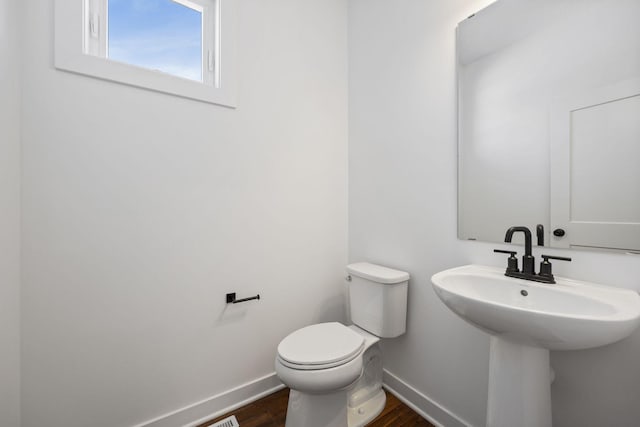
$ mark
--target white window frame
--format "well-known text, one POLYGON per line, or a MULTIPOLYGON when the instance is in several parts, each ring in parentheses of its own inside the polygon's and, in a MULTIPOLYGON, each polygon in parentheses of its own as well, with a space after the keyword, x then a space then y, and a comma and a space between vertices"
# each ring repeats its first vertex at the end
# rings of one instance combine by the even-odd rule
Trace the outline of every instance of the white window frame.
POLYGON ((202 82, 192 80, 108 59, 107 54, 107 0, 55 0, 55 54, 54 65, 58 69, 206 102, 231 107, 236 107, 235 20, 235 0, 172 0, 187 7, 201 11, 203 15, 203 58, 202 82))

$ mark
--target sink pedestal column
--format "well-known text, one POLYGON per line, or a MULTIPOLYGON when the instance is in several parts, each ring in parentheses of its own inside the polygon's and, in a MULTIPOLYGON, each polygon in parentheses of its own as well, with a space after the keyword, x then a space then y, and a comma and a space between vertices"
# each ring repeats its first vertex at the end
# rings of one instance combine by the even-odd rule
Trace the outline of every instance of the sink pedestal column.
POLYGON ((490 339, 490 362, 487 413, 487 427, 552 427, 551 407, 549 350, 516 343, 497 336, 492 335, 490 339))

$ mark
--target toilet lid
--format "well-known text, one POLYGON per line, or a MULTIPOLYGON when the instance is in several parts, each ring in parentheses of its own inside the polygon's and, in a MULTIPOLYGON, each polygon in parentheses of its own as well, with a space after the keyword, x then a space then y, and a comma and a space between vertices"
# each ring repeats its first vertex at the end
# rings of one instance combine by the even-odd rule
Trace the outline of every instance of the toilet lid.
POLYGON ((298 365, 336 365, 343 361, 349 361, 364 348, 364 339, 361 335, 337 322, 331 322, 307 326, 292 333, 282 340, 278 347, 278 353, 280 358, 287 362, 298 365))

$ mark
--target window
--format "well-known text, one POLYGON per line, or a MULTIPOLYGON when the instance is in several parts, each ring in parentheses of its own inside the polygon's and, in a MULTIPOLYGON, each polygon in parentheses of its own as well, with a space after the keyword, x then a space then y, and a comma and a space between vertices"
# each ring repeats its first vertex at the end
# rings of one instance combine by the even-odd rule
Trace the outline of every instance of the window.
POLYGON ((213 58, 214 52, 211 37, 203 37, 203 20, 210 21, 212 12, 209 8, 196 3, 178 2, 171 0, 159 0, 152 2, 146 2, 123 0, 108 0, 106 37, 102 32, 96 41, 104 42, 100 38, 106 39, 106 57, 112 59, 198 81, 203 81, 203 75, 214 71, 214 63, 203 64, 204 55, 213 58))
POLYGON ((56 21, 55 66, 60 69, 222 105, 235 106, 235 70, 233 44, 234 0, 56 0, 56 21))

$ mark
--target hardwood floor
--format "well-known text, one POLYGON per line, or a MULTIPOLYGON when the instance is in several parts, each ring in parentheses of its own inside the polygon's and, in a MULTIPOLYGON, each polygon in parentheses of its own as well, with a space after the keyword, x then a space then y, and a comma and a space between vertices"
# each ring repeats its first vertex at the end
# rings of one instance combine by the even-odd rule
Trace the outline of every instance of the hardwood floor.
MULTIPOLYGON (((235 415, 241 427, 284 427, 288 400, 288 389, 284 389, 275 393, 265 397, 253 403, 238 409, 230 413, 202 424, 197 427, 206 427, 230 415, 235 415)), ((390 393, 386 391, 387 401, 384 411, 366 427, 434 427, 433 425, 421 417, 407 406, 390 393)))

